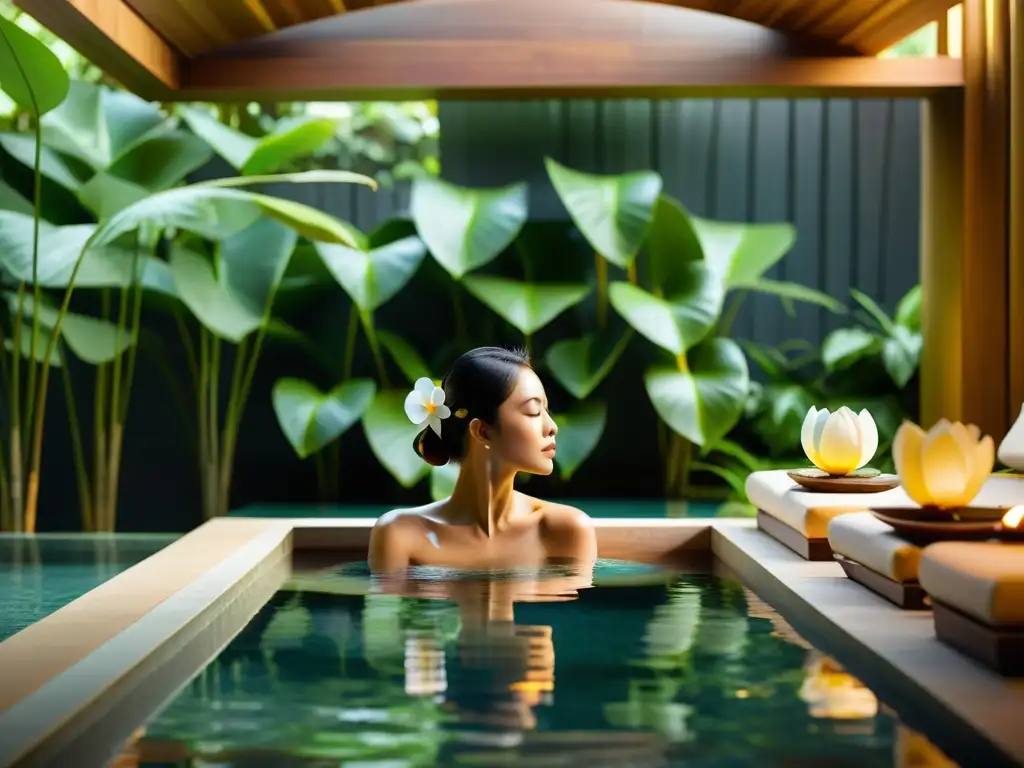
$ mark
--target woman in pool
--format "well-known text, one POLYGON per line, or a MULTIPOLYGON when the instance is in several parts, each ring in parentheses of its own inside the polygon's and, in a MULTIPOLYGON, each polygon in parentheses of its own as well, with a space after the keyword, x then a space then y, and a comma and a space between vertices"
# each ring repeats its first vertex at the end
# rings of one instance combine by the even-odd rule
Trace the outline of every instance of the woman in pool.
POLYGON ((404 403, 407 416, 422 428, 413 445, 419 456, 435 467, 457 460, 461 469, 451 497, 417 508, 390 511, 378 520, 371 535, 369 561, 374 572, 394 572, 415 564, 474 569, 502 568, 568 560, 591 565, 596 557, 596 538, 591 520, 578 509, 533 498, 513 489, 517 472, 547 475, 553 471, 557 428, 548 411, 545 389, 524 354, 494 347, 481 347, 459 356, 440 388, 427 378, 419 379, 404 403))

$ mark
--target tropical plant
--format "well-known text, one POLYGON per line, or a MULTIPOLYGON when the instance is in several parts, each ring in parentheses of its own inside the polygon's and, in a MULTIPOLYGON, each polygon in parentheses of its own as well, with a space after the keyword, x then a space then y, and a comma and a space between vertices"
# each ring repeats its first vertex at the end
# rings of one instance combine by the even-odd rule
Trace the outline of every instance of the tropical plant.
POLYGON ((39 278, 42 179, 41 174, 41 117, 59 106, 68 93, 69 79, 60 62, 47 47, 4 17, 0 17, 0 89, 33 119, 36 151, 33 164, 33 195, 28 260, 19 264, 20 273, 12 276, 17 288, 9 330, 5 329, 4 351, 13 350, 7 387, 10 393, 9 422, 9 440, 2 465, 3 502, 0 519, 16 531, 35 531, 42 448, 42 432, 47 390, 47 375, 51 364, 61 318, 59 314, 46 324, 41 312, 43 296, 39 278), (23 355, 27 355, 27 384, 24 402, 21 397, 22 378, 21 361, 23 355))
POLYGON ((826 369, 832 372, 847 370, 859 363, 873 358, 879 362, 899 390, 905 389, 918 369, 923 342, 921 326, 921 286, 917 285, 910 289, 899 302, 891 319, 868 295, 854 289, 850 293, 859 306, 855 316, 859 325, 838 329, 829 334, 822 345, 821 356, 826 369))
POLYGON ((743 350, 727 336, 735 308, 749 291, 767 293, 791 301, 811 302, 836 312, 843 309, 833 298, 802 285, 770 280, 763 275, 791 249, 797 235, 790 224, 756 224, 710 221, 690 214, 679 202, 661 192, 661 178, 653 171, 606 176, 581 173, 547 159, 547 169, 556 190, 576 226, 594 249, 598 301, 595 332, 581 338, 561 341, 550 349, 546 360, 552 375, 581 401, 591 393, 611 369, 626 342, 609 343, 606 306, 609 302, 626 324, 658 348, 643 377, 649 399, 670 434, 661 438, 666 464, 666 494, 682 497, 688 485, 693 446, 711 450, 739 420, 748 393, 749 373, 743 350), (625 280, 609 281, 609 268, 624 271, 625 280), (732 308, 723 316, 724 302, 732 294, 732 308))
POLYGON ((758 468, 798 465, 804 461, 800 447, 800 433, 803 420, 810 406, 834 409, 844 405, 857 410, 868 408, 877 423, 880 441, 873 466, 887 472, 892 466, 888 450, 898 425, 904 420, 916 421, 918 408, 917 388, 910 385, 918 371, 921 350, 920 287, 916 285, 900 300, 892 319, 861 291, 851 291, 859 309, 853 314, 860 324, 838 329, 828 335, 819 350, 805 340, 784 343, 775 347, 745 343, 745 352, 761 371, 760 381, 753 382, 745 408, 745 418, 732 435, 731 446, 747 446, 742 455, 733 450, 728 457, 714 457, 713 473, 754 471, 747 458, 757 457, 758 468))
MULTIPOLYGON (((63 195, 66 207, 49 206, 48 219, 81 220, 83 211, 102 223, 126 206, 179 184, 188 174, 207 163, 213 153, 201 139, 182 130, 156 106, 133 95, 85 82, 72 82, 65 102, 42 118, 41 172, 55 195, 63 195)), ((107 249, 90 251, 77 278, 77 286, 98 290, 99 318, 63 325, 68 343, 93 341, 93 353, 77 356, 95 365, 91 452, 85 452, 70 364, 61 366, 67 402, 83 525, 86 530, 114 530, 123 438, 136 362, 144 290, 173 295, 173 283, 164 263, 155 259, 155 251, 164 241, 157 230, 146 228, 107 249)), ((42 288, 67 287, 67 278, 95 224, 43 225, 42 278, 42 288)), ((7 262, 27 263, 32 217, 9 213, 0 220, 0 241, 7 246, 7 262)), ((31 164, 37 148, 34 138, 20 133, 0 133, 0 146, 12 157, 31 164)))
MULTIPOLYGON (((661 194, 661 177, 650 171, 615 177, 578 173, 548 160, 548 172, 573 221, 594 250, 596 293, 592 331, 580 337, 563 338, 548 345, 541 364, 577 402, 558 414, 560 451, 556 461, 561 479, 568 480, 599 444, 607 418, 607 401, 593 396, 636 333, 657 346, 644 379, 653 407, 675 437, 666 440, 667 491, 677 496, 685 490, 692 443, 710 450, 739 420, 748 391, 747 363, 741 348, 725 336, 729 320, 722 308, 728 294, 736 306, 746 292, 758 291, 842 311, 839 302, 803 286, 767 280, 763 275, 789 250, 796 235, 788 224, 737 224, 709 221, 690 215, 679 203, 661 194), (622 270, 626 280, 610 281, 609 270, 622 270)), ((353 302, 341 381, 325 391, 311 382, 286 377, 275 385, 274 404, 280 425, 300 458, 328 448, 335 452, 339 437, 361 418, 370 447, 380 462, 403 487, 411 487, 432 473, 431 492, 435 499, 448 493, 456 475, 449 466, 432 470, 411 451, 416 428, 405 418, 401 404, 407 389, 392 387, 382 348, 409 385, 423 375, 434 379, 455 352, 471 345, 471 313, 487 308, 519 333, 527 348, 533 347, 535 334, 594 294, 584 265, 562 265, 560 280, 537 280, 527 217, 527 188, 523 183, 497 189, 465 189, 437 179, 417 179, 413 185, 410 208, 412 222, 388 222, 369 236, 359 236, 361 247, 317 246, 320 261, 353 302), (376 327, 372 312, 405 288, 419 268, 426 251, 430 253, 450 298, 454 341, 428 365, 406 338, 376 327), (376 369, 376 381, 352 377, 352 354, 360 327, 366 337, 376 369), (507 251, 516 254, 516 270, 498 258, 507 251), (479 302, 467 308, 465 294, 479 302)), ((336 471, 336 453, 325 460, 336 471)), ((337 474, 320 469, 321 479, 337 474)))

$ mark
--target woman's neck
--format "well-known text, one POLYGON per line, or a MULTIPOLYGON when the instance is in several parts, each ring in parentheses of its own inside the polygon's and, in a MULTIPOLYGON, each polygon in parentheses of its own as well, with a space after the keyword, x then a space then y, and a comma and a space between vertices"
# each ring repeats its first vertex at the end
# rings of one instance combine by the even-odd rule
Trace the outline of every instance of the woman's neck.
POLYGON ((449 503, 455 511, 473 520, 488 537, 504 528, 512 514, 514 506, 514 486, 515 472, 499 467, 485 450, 472 450, 463 462, 449 503))

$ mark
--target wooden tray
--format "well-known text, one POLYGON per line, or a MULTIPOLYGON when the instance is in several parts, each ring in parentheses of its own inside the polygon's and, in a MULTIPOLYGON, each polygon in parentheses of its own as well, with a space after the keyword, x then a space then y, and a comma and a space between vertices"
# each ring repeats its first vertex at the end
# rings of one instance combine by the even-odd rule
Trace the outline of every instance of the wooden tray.
POLYGON ((941 540, 1024 540, 1024 527, 1009 530, 1001 525, 1001 519, 1009 507, 1001 508, 970 507, 947 510, 925 507, 878 507, 870 510, 875 517, 901 533, 918 540, 936 541, 941 540))
POLYGON ((788 471, 787 475, 795 482, 810 491, 824 493, 875 493, 893 489, 899 486, 899 477, 891 474, 880 474, 872 470, 859 475, 855 473, 847 476, 832 476, 816 468, 788 471))

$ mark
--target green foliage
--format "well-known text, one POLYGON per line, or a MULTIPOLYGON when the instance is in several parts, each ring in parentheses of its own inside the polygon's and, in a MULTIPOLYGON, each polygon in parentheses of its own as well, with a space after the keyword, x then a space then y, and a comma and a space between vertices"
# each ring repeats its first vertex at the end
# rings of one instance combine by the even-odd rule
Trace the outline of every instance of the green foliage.
POLYGON ((299 456, 305 458, 317 452, 336 440, 363 416, 373 399, 376 387, 374 381, 354 379, 344 382, 327 393, 322 392, 309 382, 296 379, 282 379, 275 383, 273 391, 273 406, 282 430, 299 456))

